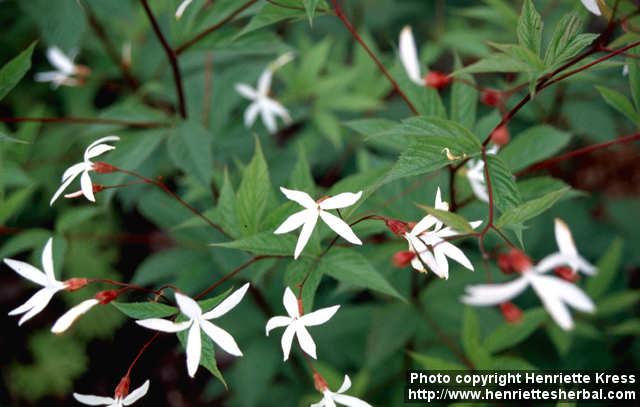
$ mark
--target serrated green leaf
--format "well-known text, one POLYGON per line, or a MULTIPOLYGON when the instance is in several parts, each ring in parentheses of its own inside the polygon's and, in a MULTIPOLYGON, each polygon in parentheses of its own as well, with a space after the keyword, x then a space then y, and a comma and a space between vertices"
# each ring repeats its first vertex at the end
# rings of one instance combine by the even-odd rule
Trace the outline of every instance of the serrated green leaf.
POLYGON ((304 309, 309 310, 313 309, 315 294, 322 278, 322 272, 318 268, 318 260, 304 256, 296 260, 289 262, 284 274, 284 283, 297 293, 297 288, 304 282, 302 290, 302 297, 304 309))
POLYGON ((541 125, 532 127, 517 135, 504 149, 500 151, 499 156, 508 166, 514 172, 550 157, 557 153, 569 143, 571 135, 547 125, 541 125))
POLYGON ((483 344, 484 348, 491 353, 495 353, 500 352, 514 346, 528 338, 534 332, 538 329, 543 322, 547 320, 547 315, 544 309, 539 309, 530 310, 523 313, 522 320, 516 323, 504 323, 500 325, 490 334, 484 339, 483 344))
POLYGON ((251 32, 287 19, 297 19, 307 17, 304 9, 300 8, 300 0, 279 0, 277 4, 265 2, 264 5, 250 21, 238 36, 245 35, 251 32))
POLYGON ((236 205, 236 212, 241 232, 243 236, 250 236, 256 233, 259 229, 271 192, 271 184, 267 164, 263 155, 260 143, 256 138, 255 150, 254 155, 251 161, 244 170, 243 177, 237 192, 236 205))
POLYGON ((596 88, 599 92, 607 104, 624 115, 630 120, 635 123, 640 123, 640 114, 635 109, 631 101, 624 95, 618 91, 601 86, 596 86, 596 88))
POLYGON ((543 24, 540 14, 536 10, 532 0, 525 0, 523 4, 522 9, 517 28, 517 35, 520 44, 526 47, 536 55, 540 55, 542 38, 543 24))
MULTIPOLYGON (((246 251, 259 255, 288 256, 293 256, 296 241, 296 237, 292 235, 274 235, 271 231, 261 233, 251 236, 230 242, 218 243, 210 244, 213 246, 246 251)), ((306 250, 302 252, 301 256, 308 255, 310 251, 306 250)))
POLYGON ((178 308, 155 302, 136 302, 132 303, 112 302, 111 304, 117 309, 125 315, 136 320, 152 318, 164 318, 178 313, 178 308))
POLYGON ((611 244, 596 265, 597 269, 596 275, 589 278, 586 284, 586 292, 592 299, 597 300, 609 289, 619 270, 622 257, 622 250, 623 244, 621 239, 617 237, 611 244))
MULTIPOLYGON (((461 79, 453 81, 451 93, 451 99, 450 116, 451 120, 458 123, 468 129, 472 129, 475 125, 478 96, 478 92, 474 86, 475 82, 474 78, 470 75, 466 74, 462 74, 457 77, 461 79)), ((461 63, 456 54, 455 63, 455 69, 461 69, 461 63)))
POLYGON ((20 81, 31 67, 31 59, 33 51, 37 42, 32 42, 28 48, 23 51, 17 56, 3 66, 0 70, 0 100, 2 100, 20 81))
POLYGON ((212 143, 212 136, 199 122, 193 121, 186 121, 176 127, 171 135, 167 140, 167 144, 169 155, 175 165, 179 168, 186 174, 192 176, 200 182, 205 189, 209 188, 213 174, 213 159, 211 147, 212 143))
POLYGON ((218 219, 223 229, 233 237, 237 237, 240 235, 240 231, 236 211, 236 196, 227 169, 225 169, 223 182, 220 193, 215 212, 216 212, 216 219, 218 219))
POLYGON ((489 171, 489 175, 491 178, 491 184, 495 206, 503 212, 510 208, 520 205, 521 201, 520 195, 514 180, 515 178, 502 159, 498 156, 492 155, 488 155, 487 160, 489 171))
POLYGON ((520 224, 539 215, 551 207, 567 193, 569 189, 563 189, 551 192, 541 197, 524 203, 515 207, 507 208, 496 222, 496 227, 501 227, 513 224, 520 224))

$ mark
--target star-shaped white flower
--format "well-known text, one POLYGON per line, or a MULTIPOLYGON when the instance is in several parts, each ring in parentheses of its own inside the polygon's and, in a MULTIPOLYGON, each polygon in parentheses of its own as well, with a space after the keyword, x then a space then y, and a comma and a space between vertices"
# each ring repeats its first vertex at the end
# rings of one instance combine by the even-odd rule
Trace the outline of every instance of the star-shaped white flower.
POLYGON ((174 322, 169 320, 154 318, 136 321, 141 326, 162 332, 175 333, 189 329, 186 350, 188 375, 195 377, 201 358, 201 330, 215 343, 226 352, 235 356, 242 356, 242 353, 233 337, 226 331, 213 324, 210 320, 217 318, 229 312, 241 301, 249 287, 249 282, 235 291, 210 311, 203 313, 198 303, 189 297, 179 293, 175 294, 176 301, 181 312, 189 319, 183 322, 174 322))
POLYGON ((568 266, 575 272, 582 272, 587 275, 592 275, 596 273, 596 267, 590 263, 579 254, 576 247, 570 230, 566 223, 560 219, 556 218, 554 224, 555 237, 559 250, 558 252, 549 255, 544 258, 538 263, 537 268, 538 272, 545 272, 561 266, 568 266))
POLYGON ((55 89, 61 85, 72 86, 78 86, 82 81, 74 75, 87 76, 89 72, 88 68, 84 66, 75 64, 74 61, 76 54, 75 50, 68 57, 63 51, 57 47, 49 47, 46 54, 49 61, 56 69, 55 71, 40 72, 35 75, 35 80, 39 82, 51 82, 51 86, 55 89))
POLYGON ((73 181, 80 175, 81 190, 76 193, 69 194, 69 197, 80 195, 84 195, 90 202, 95 202, 95 198, 93 190, 93 185, 89 174, 94 168, 94 163, 90 160, 104 153, 115 149, 115 147, 104 143, 120 140, 120 137, 111 135, 97 140, 88 146, 84 153, 84 161, 73 165, 64 172, 62 178, 62 184, 54 194, 50 202, 51 206, 73 181))
POLYGON ((501 304, 511 300, 524 291, 527 287, 531 286, 554 321, 562 328, 566 330, 572 329, 574 325, 569 309, 570 306, 580 311, 591 313, 595 311, 595 306, 591 299, 577 286, 560 278, 541 274, 536 267, 531 267, 522 272, 521 277, 506 283, 470 286, 466 288, 466 294, 462 298, 462 302, 469 305, 482 306, 489 306, 501 304))
POLYGON ((587 10, 595 15, 600 16, 602 13, 598 4, 598 0, 581 0, 582 3, 587 10))
MULTIPOLYGON (((405 238, 409 244, 409 250, 415 253, 416 255, 411 262, 412 267, 421 272, 427 272, 425 265, 441 278, 448 279, 449 271, 449 267, 447 257, 452 259, 468 269, 474 271, 473 266, 462 250, 446 240, 446 238, 455 236, 461 234, 450 227, 444 227, 443 223, 435 217, 431 215, 427 215, 416 224, 410 232, 405 233, 405 238)), ((442 201, 440 188, 437 189, 434 208, 439 210, 448 211, 450 207, 446 201, 442 201)), ((469 223, 472 228, 477 228, 483 221, 475 221, 469 223)))
MULTIPOLYGON (((485 179, 484 168, 484 161, 480 158, 475 160, 470 160, 467 164, 467 169, 466 176, 474 194, 478 199, 484 202, 488 202, 489 200, 485 179)), ((487 150, 487 154, 491 154, 494 155, 498 153, 499 147, 497 146, 493 146, 487 150)))
POLYGON ((277 316, 270 318, 266 325, 266 335, 268 336, 270 331, 275 328, 286 327, 281 340, 281 344, 285 362, 289 357, 292 344, 295 334, 302 350, 315 359, 317 359, 315 342, 305 327, 320 325, 326 323, 339 309, 340 305, 320 309, 310 313, 301 316, 299 305, 296 297, 288 286, 284 291, 283 302, 284 306, 289 316, 277 316))
POLYGON ((258 81, 256 89, 246 84, 242 83, 235 84, 235 88, 238 93, 244 97, 252 101, 245 111, 244 116, 244 123, 246 128, 250 128, 254 123, 259 113, 263 123, 267 129, 272 134, 277 132, 277 127, 276 118, 279 117, 288 125, 292 120, 287 109, 282 106, 279 102, 269 97, 270 90, 273 73, 272 67, 268 67, 261 75, 258 81))
POLYGON ((276 234, 282 234, 290 232, 302 226, 294 253, 294 259, 297 259, 309 240, 319 217, 335 232, 349 242, 358 245, 362 245, 361 241, 354 233, 349 225, 338 217, 328 212, 328 210, 345 208, 351 206, 357 202, 362 195, 362 191, 355 193, 346 192, 330 197, 319 202, 314 201, 307 193, 300 191, 287 189, 283 187, 279 187, 283 194, 289 199, 296 202, 305 208, 304 210, 294 213, 283 222, 274 232, 276 234))
POLYGON ((184 0, 178 7, 176 11, 175 16, 178 20, 179 19, 181 18, 183 14, 193 1, 194 0, 184 0))
POLYGON ((87 395, 75 393, 73 395, 76 400, 81 403, 86 405, 95 406, 121 407, 126 406, 130 406, 147 394, 149 388, 150 382, 148 379, 144 384, 127 395, 126 396, 116 395, 114 398, 91 395, 87 395))
POLYGON ((44 272, 29 264, 24 262, 11 259, 3 259, 6 264, 23 277, 43 287, 30 298, 27 302, 8 313, 12 316, 23 314, 18 324, 21 325, 42 311, 58 291, 65 289, 65 283, 55 279, 52 252, 52 237, 47 242, 44 248, 41 259, 44 272))
POLYGON ((335 407, 337 404, 349 407, 371 407, 371 405, 366 402, 355 397, 343 394, 345 392, 351 387, 351 382, 349 376, 345 374, 344 380, 340 388, 335 392, 330 391, 326 386, 322 392, 324 397, 318 403, 314 403, 309 407, 335 407))

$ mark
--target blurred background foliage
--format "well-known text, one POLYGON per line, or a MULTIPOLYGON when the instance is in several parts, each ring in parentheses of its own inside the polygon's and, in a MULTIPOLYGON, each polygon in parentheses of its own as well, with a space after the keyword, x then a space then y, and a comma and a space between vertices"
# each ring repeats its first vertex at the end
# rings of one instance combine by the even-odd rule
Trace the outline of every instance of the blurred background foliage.
MULTIPOLYGON (((287 0, 257 1, 212 34, 179 55, 189 120, 179 119, 172 72, 139 2, 86 0, 0 1, 0 61, 5 64, 37 40, 28 74, 0 103, 1 117, 91 117, 169 123, 167 127, 141 129, 118 125, 32 122, 0 124, 0 258, 19 258, 37 265, 46 239, 53 234, 57 277, 91 277, 116 279, 154 287, 170 283, 193 295, 251 257, 251 253, 208 244, 229 241, 152 185, 136 185, 100 192, 94 205, 74 199, 47 205, 65 168, 78 160, 85 146, 98 137, 116 133, 122 139, 105 161, 152 178, 162 176, 171 189, 222 225, 232 238, 242 240, 249 252, 289 253, 293 236, 275 237, 270 232, 296 208, 276 191, 279 185, 302 189, 317 197, 338 191, 368 188, 387 172, 407 146, 407 140, 383 127, 412 114, 323 0, 318 3, 311 26, 305 7, 313 1, 287 0), (235 82, 254 83, 267 64, 286 51, 293 51, 296 59, 276 73, 272 92, 290 111, 294 122, 271 136, 259 122, 248 131, 241 118, 248 102, 233 90, 235 82), (78 51, 78 61, 93 71, 83 86, 56 89, 33 81, 33 73, 49 69, 44 53, 49 46, 78 51), (128 78, 120 67, 122 47, 132 47, 128 78), (378 128, 362 119, 380 119, 378 128)), ((216 355, 230 390, 202 370, 195 381, 187 380, 182 351, 174 337, 163 338, 134 370, 134 383, 151 378, 151 393, 140 405, 302 406, 318 400, 311 377, 298 353, 293 363, 282 363, 278 335, 263 336, 266 319, 281 312, 282 289, 315 266, 305 305, 344 305, 327 325, 312 331, 319 348, 318 368, 335 389, 346 372, 354 379, 353 393, 376 405, 403 405, 404 370, 413 366, 432 369, 463 368, 469 359, 477 367, 544 369, 638 368, 640 322, 638 318, 640 178, 637 144, 593 153, 516 182, 523 201, 567 185, 573 190, 547 212, 526 222, 522 237, 527 253, 537 260, 554 250, 553 217, 568 221, 582 255, 599 265, 600 276, 581 282, 598 306, 596 315, 577 315, 576 330, 564 333, 548 318, 531 292, 516 301, 527 313, 519 326, 506 325, 497 308, 467 309, 458 301, 465 285, 503 277, 492 260, 484 265, 473 239, 461 245, 476 266, 475 274, 455 265, 447 281, 392 267, 391 256, 407 246, 377 222, 364 222, 354 229, 365 241, 364 247, 335 248, 317 265, 307 257, 295 262, 289 257, 258 261, 239 275, 260 289, 220 323, 235 336, 246 356, 237 359, 216 355)), ((97 307, 65 336, 49 335, 51 322, 70 306, 89 296, 91 288, 57 298, 48 309, 21 329, 2 311, 0 406, 71 405, 71 391, 108 395, 148 335, 112 307, 97 307)), ((465 67, 493 53, 489 43, 514 43, 521 1, 351 0, 343 5, 360 33, 409 95, 430 113, 452 105, 452 91, 417 88, 408 81, 397 57, 397 37, 403 26, 412 25, 425 66, 451 73, 457 57, 465 67)), ((621 73, 623 63, 637 64, 635 58, 618 58, 541 93, 508 126, 513 139, 562 140, 546 156, 637 131, 640 114, 625 108, 637 91, 621 73)), ((398 179, 377 189, 357 211, 415 221, 425 214, 415 204, 431 205, 438 185, 450 196, 447 170, 398 179)), ((196 0, 179 21, 173 17, 178 0, 151 0, 151 6, 169 42, 175 47, 224 19, 246 2, 239 0, 196 0)), ((582 17, 582 32, 602 32, 607 22, 589 15, 577 0, 535 0, 546 27, 557 25, 571 11, 582 17)), ((465 105, 469 110, 464 125, 482 141, 500 118, 495 109, 476 103, 477 94, 470 91, 465 105)), ((0 275, 0 307, 7 312, 28 297, 32 287, 3 265, 0 275)), ((483 74, 475 77, 481 85, 503 90, 519 82, 515 75, 483 74)), ((468 219, 486 219, 486 204, 474 201, 460 212, 468 219)), ((306 250, 318 254, 332 236, 321 228, 306 250)), ((112 185, 130 182, 121 174, 95 175, 96 182, 112 185)), ((471 194, 463 175, 455 181, 461 198, 471 194)), ((618 33, 621 45, 637 37, 634 33, 618 33)), ((499 247, 500 241, 489 235, 488 247, 499 247)), ((130 301, 146 301, 143 295, 131 294, 130 301)), ((548 27, 543 34, 547 43, 554 31, 548 27)), ((626 11, 635 7, 632 1, 622 1, 626 11)))

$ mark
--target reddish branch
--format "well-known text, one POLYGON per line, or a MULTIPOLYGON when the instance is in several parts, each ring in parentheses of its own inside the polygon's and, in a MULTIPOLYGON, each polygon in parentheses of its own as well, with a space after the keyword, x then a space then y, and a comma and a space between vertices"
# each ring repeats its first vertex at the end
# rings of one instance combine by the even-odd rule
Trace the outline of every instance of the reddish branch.
POLYGON ((28 122, 51 123, 80 124, 114 125, 119 125, 131 128, 153 128, 168 127, 171 125, 167 123, 144 121, 132 121, 116 119, 96 118, 72 117, 4 117, 0 117, 0 122, 7 123, 23 123, 28 122))
POLYGON ((182 79, 177 56, 173 49, 169 44, 161 30, 159 25, 148 3, 148 0, 140 0, 147 16, 152 26, 154 32, 164 50, 172 69, 178 100, 178 107, 181 117, 187 118, 186 103, 183 88, 182 79))
POLYGON ((278 256, 260 255, 262 256, 256 256, 248 260, 239 266, 235 269, 225 275, 217 281, 208 287, 196 296, 193 298, 197 300, 205 296, 222 284, 226 281, 234 277, 240 272, 251 265, 260 260, 270 258, 274 258, 278 256))

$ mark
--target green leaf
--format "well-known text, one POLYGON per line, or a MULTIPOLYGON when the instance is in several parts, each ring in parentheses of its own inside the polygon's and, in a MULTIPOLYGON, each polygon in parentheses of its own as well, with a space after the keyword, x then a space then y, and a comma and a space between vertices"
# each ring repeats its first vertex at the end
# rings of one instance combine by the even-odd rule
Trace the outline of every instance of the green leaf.
MULTIPOLYGON (((211 246, 242 250, 250 252, 259 255, 288 256, 292 256, 293 254, 296 242, 296 237, 292 235, 274 235, 272 231, 268 231, 230 242, 218 243, 211 244, 211 246)), ((308 250, 304 250, 300 256, 309 255, 308 250)))
POLYGON ((547 315, 543 309, 539 309, 530 310, 523 313, 522 320, 517 323, 504 323, 500 325, 489 335, 485 339, 483 343, 484 348, 491 353, 497 353, 512 347, 523 341, 539 328, 542 323, 547 320, 547 315))
POLYGON ((318 268, 318 263, 317 259, 303 256, 296 260, 289 262, 284 274, 284 283, 297 293, 297 288, 304 282, 302 290, 302 297, 304 309, 312 310, 313 308, 315 294, 322 278, 322 272, 318 268))
POLYGON ((491 185, 493 193, 494 202, 497 208, 504 211, 510 208, 518 206, 521 202, 520 194, 515 183, 513 174, 509 170, 503 160, 498 156, 492 155, 488 155, 487 158, 489 173, 490 178, 491 176, 491 185))
POLYGON ((317 268, 323 273, 330 276, 341 282, 358 287, 372 290, 404 300, 404 299, 397 291, 373 266, 364 256, 352 250, 342 249, 333 249, 323 256, 317 268))
POLYGON ((611 335, 625 336, 628 335, 636 336, 640 335, 640 319, 636 318, 634 319, 630 319, 616 325, 612 327, 608 328, 606 332, 611 335))
POLYGON ((491 356, 487 349, 484 348, 481 342, 480 333, 480 326, 475 311, 470 307, 465 307, 464 310, 462 331, 461 335, 462 347, 466 356, 467 356, 476 369, 482 369, 489 368, 491 361, 491 356))
POLYGON ((298 18, 304 18, 306 14, 305 11, 300 8, 300 0, 278 0, 278 5, 266 2, 265 1, 264 5, 250 21, 238 36, 244 35, 248 33, 276 23, 284 20, 298 18))
POLYGON ((236 212, 236 196, 227 170, 225 169, 223 182, 216 208, 216 215, 215 219, 219 220, 220 224, 225 231, 234 237, 238 237, 240 233, 238 219, 236 212))
POLYGON ((420 208, 424 210, 429 214, 433 216, 454 230, 462 234, 473 233, 473 229, 469 223, 464 217, 453 212, 441 210, 436 209, 429 206, 417 205, 420 208))
POLYGON ((636 110, 640 110, 640 63, 637 57, 640 56, 640 52, 636 47, 628 51, 631 55, 626 61, 629 68, 629 81, 630 91, 634 104, 636 110))
POLYGON ((517 31, 518 40, 520 44, 526 47, 536 55, 540 55, 543 26, 543 23, 540 15, 535 8, 532 0, 525 0, 523 4, 522 11, 518 22, 517 31))
POLYGON ((609 105, 619 112, 626 116, 630 120, 635 123, 640 123, 640 116, 634 107, 632 103, 626 96, 619 92, 602 86, 596 86, 596 88, 599 92, 607 104, 609 105))
POLYGON ((0 70, 0 100, 2 100, 20 81, 31 67, 31 59, 33 51, 37 42, 33 42, 31 45, 17 56, 3 66, 0 70))
POLYGON ((612 294, 597 302, 596 311, 598 317, 607 317, 619 313, 627 311, 627 312, 632 311, 634 304, 640 301, 640 290, 636 290, 632 291, 625 291, 612 294))
MULTIPOLYGON (((471 75, 465 74, 457 76, 462 80, 457 80, 453 81, 451 93, 451 99, 450 116, 451 120, 458 123, 467 129, 471 129, 475 126, 478 94, 476 88, 472 86, 476 82, 471 75)), ((460 69, 461 65, 458 55, 455 58, 456 69, 460 69)))
POLYGON ((7 135, 2 133, 0 133, 0 142, 18 143, 21 144, 31 144, 27 141, 21 140, 7 135))
MULTIPOLYGON (((217 366, 217 361, 215 355, 214 344, 210 338, 200 330, 201 340, 201 353, 200 366, 204 367, 227 388, 227 384, 222 374, 217 366)), ((189 330, 185 330, 177 333, 178 338, 183 348, 186 351, 187 338, 189 330)), ((176 321, 180 321, 180 317, 179 319, 176 321)))
POLYGON ((290 174, 288 188, 307 192, 311 196, 316 196, 316 189, 310 166, 307 157, 304 146, 301 143, 298 148, 298 159, 290 174))
POLYGON ((520 224, 539 215, 551 207, 558 201, 569 191, 568 187, 563 189, 551 192, 541 197, 524 203, 515 207, 508 208, 499 218, 496 223, 496 227, 501 227, 514 224, 520 224))
POLYGON ((16 191, 2 199, 2 205, 0 205, 0 224, 4 224, 7 220, 18 213, 23 208, 25 203, 29 198, 34 191, 34 187, 30 186, 29 187, 23 188, 16 191))
POLYGON ((571 135, 547 125, 533 126, 521 133, 510 142, 498 155, 507 165, 514 172, 550 157, 557 153, 569 143, 571 135))
POLYGON ((510 55, 500 53, 496 53, 486 58, 484 58, 466 67, 456 71, 452 74, 455 76, 459 76, 463 74, 482 73, 507 72, 530 72, 532 69, 530 65, 510 55))
POLYGON ((125 315, 131 318, 135 319, 162 318, 170 316, 178 313, 178 308, 155 302, 136 302, 132 303, 112 302, 111 304, 125 315))
POLYGON ((255 152, 251 161, 244 170, 243 177, 237 192, 236 207, 236 212, 242 235, 246 236, 250 236, 256 233, 259 229, 261 221, 271 194, 271 184, 267 164, 264 158, 259 140, 256 138, 255 152))
POLYGON ((169 155, 175 165, 182 170, 185 174, 193 176, 196 179, 207 189, 209 188, 213 174, 213 159, 211 146, 212 144, 212 136, 199 122, 193 121, 186 121, 177 126, 167 141, 169 155))
POLYGON ((621 239, 617 237, 611 244, 604 254, 597 263, 597 271, 596 275, 589 278, 586 284, 586 293, 594 300, 601 298, 604 293, 608 290, 615 278, 619 269, 622 258, 622 250, 623 244, 621 239))
POLYGON ((310 26, 314 25, 313 24, 313 19, 315 15, 317 6, 320 2, 320 0, 303 0, 303 2, 307 16, 308 17, 310 26))
POLYGON ((439 358, 413 352, 409 352, 409 354, 423 369, 430 370, 466 370, 465 366, 439 358))

